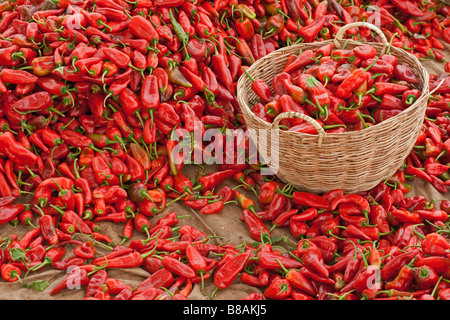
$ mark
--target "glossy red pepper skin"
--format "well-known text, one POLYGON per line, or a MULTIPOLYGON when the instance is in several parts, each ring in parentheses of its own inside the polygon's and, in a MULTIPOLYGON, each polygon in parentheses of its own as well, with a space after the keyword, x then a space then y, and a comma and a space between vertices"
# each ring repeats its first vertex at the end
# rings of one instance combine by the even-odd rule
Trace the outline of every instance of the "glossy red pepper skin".
POLYGON ((151 25, 150 21, 139 15, 135 15, 137 16, 133 16, 133 18, 129 24, 128 27, 131 33, 138 38, 147 40, 150 43, 154 43, 159 41, 159 36, 152 24, 151 25))
POLYGON ((306 206, 315 208, 320 209, 327 209, 331 206, 330 205, 329 201, 321 196, 312 193, 306 192, 297 191, 293 193, 293 198, 294 204, 301 206, 306 206))
POLYGON ((236 255, 232 257, 217 270, 214 276, 214 283, 218 288, 223 289, 227 288, 233 282, 244 267, 249 258, 251 254, 251 251, 247 251, 236 255))
POLYGON ((278 279, 273 281, 272 281, 269 286, 265 289, 263 293, 266 298, 271 299, 283 299, 289 297, 292 291, 292 287, 290 283, 287 279, 278 279))
POLYGON ((24 204, 16 203, 14 204, 9 204, 1 207, 0 220, 0 225, 2 225, 8 222, 17 217, 20 213, 24 211, 26 207, 25 206, 24 204))
POLYGON ((243 213, 243 218, 251 237, 256 241, 262 241, 263 237, 267 237, 270 233, 268 229, 263 222, 262 219, 249 210, 244 209, 242 213, 243 213))

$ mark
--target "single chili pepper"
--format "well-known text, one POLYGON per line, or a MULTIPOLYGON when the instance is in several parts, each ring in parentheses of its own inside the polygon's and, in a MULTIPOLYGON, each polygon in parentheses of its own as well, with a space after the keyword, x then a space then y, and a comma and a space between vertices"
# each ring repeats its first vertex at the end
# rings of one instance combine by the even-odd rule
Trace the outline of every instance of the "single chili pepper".
POLYGON ((285 277, 291 284, 293 288, 298 289, 302 291, 311 296, 315 296, 316 295, 316 291, 311 283, 305 276, 295 269, 290 269, 287 273, 285 277))
POLYGON ((254 201, 250 198, 241 193, 235 189, 234 192, 235 197, 242 209, 251 211, 251 212, 255 213, 255 205, 254 201))
POLYGON ((283 299, 289 297, 292 291, 292 287, 290 283, 287 279, 278 279, 273 281, 272 281, 269 286, 265 289, 263 293, 266 298, 271 299, 283 299))
POLYGON ((123 290, 130 290, 133 288, 132 287, 125 283, 115 278, 113 278, 108 276, 104 277, 106 278, 104 282, 108 288, 109 292, 112 294, 118 294, 123 290))
POLYGON ((20 277, 22 272, 19 267, 14 266, 13 264, 7 263, 3 263, 0 268, 0 272, 3 279, 9 282, 14 282, 20 280, 20 277))
POLYGON ((72 289, 75 287, 75 284, 82 286, 87 285, 89 281, 88 272, 86 268, 82 268, 81 266, 75 266, 70 272, 64 279, 64 280, 55 286, 50 293, 52 296, 58 293, 67 288, 72 289))
POLYGON ((162 264, 166 269, 175 274, 181 276, 179 277, 191 278, 195 276, 195 271, 188 265, 175 258, 173 258, 169 256, 164 256, 162 259, 162 264))
POLYGON ((154 110, 158 107, 160 99, 159 98, 159 93, 158 82, 156 76, 152 75, 148 75, 144 80, 142 84, 141 93, 141 101, 142 105, 141 114, 145 120, 150 116, 148 115, 152 116, 154 110))
POLYGON ((19 163, 25 165, 34 165, 37 160, 37 156, 32 152, 16 141, 14 135, 10 131, 6 131, 0 135, 0 151, 7 155, 10 160, 15 163, 19 163))
POLYGON ((429 182, 432 180, 430 176, 427 172, 420 170, 420 169, 410 165, 408 165, 405 170, 405 173, 408 174, 413 175, 419 178, 429 182))
POLYGON ((365 69, 361 68, 359 68, 355 70, 340 84, 335 93, 338 97, 343 99, 347 99, 351 96, 352 92, 367 80, 368 75, 365 69))
POLYGON ((194 271, 199 274, 202 280, 202 289, 204 286, 204 273, 207 267, 206 261, 199 251, 192 245, 188 245, 186 248, 186 255, 189 264, 194 271))
POLYGON ((376 226, 382 233, 386 233, 390 231, 389 223, 387 220, 387 210, 381 205, 376 205, 371 208, 370 216, 370 220, 371 224, 376 226))
POLYGON ((325 87, 334 75, 336 71, 338 66, 338 62, 332 59, 330 59, 325 61, 320 64, 317 70, 317 76, 320 81, 324 82, 325 87))
POLYGON ((273 270, 284 269, 296 268, 296 269, 300 268, 302 264, 298 260, 283 256, 272 252, 266 251, 262 251, 258 254, 259 260, 259 265, 264 268, 273 270))
POLYGON ((44 215, 40 217, 39 221, 39 225, 41 229, 42 234, 44 237, 51 245, 57 243, 59 239, 58 240, 58 236, 56 233, 55 228, 52 217, 49 215, 44 215))
POLYGON ((213 214, 221 212, 225 204, 226 203, 220 200, 208 204, 203 207, 200 211, 203 214, 213 214))
POLYGON ((345 195, 338 198, 334 199, 330 206, 330 210, 335 210, 339 204, 347 202, 351 202, 356 204, 360 206, 363 211, 363 213, 368 214, 370 211, 370 206, 367 200, 364 198, 358 195, 354 194, 348 194, 350 195, 345 195))
POLYGON ((397 221, 405 223, 420 223, 421 219, 418 213, 414 212, 410 212, 404 209, 400 208, 399 209, 395 209, 390 211, 390 213, 397 221))
POLYGON ((296 59, 285 66, 282 72, 285 73, 291 73, 296 70, 299 69, 303 68, 314 63, 314 52, 311 50, 305 50, 304 52, 299 55, 296 59))
POLYGON ((272 221, 272 225, 276 227, 277 226, 282 226, 289 222, 289 220, 295 216, 298 212, 298 209, 291 209, 287 210, 278 215, 277 218, 272 221))
POLYGON ((396 79, 405 81, 412 84, 418 84, 421 82, 418 78, 408 65, 404 64, 399 64, 394 68, 393 75, 396 79))
POLYGON ((230 170, 225 170, 212 173, 205 176, 203 176, 198 179, 198 183, 194 189, 197 190, 200 188, 201 191, 206 191, 211 190, 218 187, 219 186, 225 181, 230 178, 234 176, 233 175, 237 173, 239 171, 232 169, 228 169, 230 170))
POLYGON ((7 83, 18 84, 26 84, 35 83, 38 81, 38 77, 26 71, 22 70, 17 70, 8 68, 4 68, 0 74, 2 80, 7 83))
POLYGON ((255 33, 254 28, 252 22, 249 18, 245 17, 241 17, 241 19, 236 20, 235 23, 235 27, 236 31, 240 37, 241 37, 246 41, 251 41, 252 37, 255 33))
MULTIPOLYGON (((377 273, 379 269, 377 266, 370 265, 362 268, 355 277, 352 281, 352 287, 358 291, 359 292, 363 292, 363 290, 367 289, 369 285, 372 285, 371 281, 375 283, 371 289, 375 289, 378 284, 377 284, 376 280, 378 279, 373 277, 377 277, 377 273)), ((341 290, 342 293, 344 291, 347 286, 342 289, 341 290)))
POLYGON ((262 183, 259 190, 258 199, 261 204, 270 204, 272 201, 277 189, 280 185, 280 183, 272 181, 268 181, 263 183, 262 183))
POLYGON ((270 220, 274 220, 282 213, 285 206, 286 201, 287 197, 284 194, 280 193, 275 193, 272 201, 270 204, 268 211, 268 217, 266 217, 270 220))
POLYGON ((134 290, 133 295, 137 295, 150 288, 168 287, 169 286, 174 282, 174 277, 172 273, 164 268, 157 271, 150 276, 139 284, 139 286, 134 290))
POLYGON ((335 281, 333 279, 329 278, 325 278, 309 270, 305 267, 301 267, 299 271, 303 276, 310 280, 325 284, 334 285, 335 283, 335 281))
POLYGON ((301 74, 298 79, 298 83, 301 88, 306 91, 310 94, 310 100, 305 100, 310 104, 315 107, 319 110, 319 114, 325 116, 327 113, 327 109, 330 103, 330 97, 327 90, 325 88, 315 77, 309 74, 301 74))
POLYGON ((309 249, 305 251, 301 257, 303 262, 303 265, 308 268, 313 270, 315 272, 324 277, 328 277, 329 273, 328 269, 324 265, 322 256, 320 251, 313 249, 309 249))
POLYGON ((102 262, 94 262, 97 260, 93 260, 93 263, 100 266, 104 266, 107 268, 128 268, 137 267, 141 266, 143 262, 143 258, 139 252, 132 252, 125 254, 112 258, 106 260, 104 264, 97 264, 102 262))
POLYGON ((300 28, 298 32, 299 36, 303 37, 305 43, 306 42, 312 42, 316 37, 319 33, 323 27, 326 19, 325 16, 321 16, 312 23, 301 28, 300 28))
POLYGON ((435 287, 439 279, 439 275, 436 273, 432 267, 425 265, 415 270, 414 271, 414 277, 415 281, 420 289, 427 289, 435 287))
POLYGON ((263 102, 267 103, 273 100, 274 97, 269 87, 266 82, 262 79, 255 79, 247 72, 245 68, 243 68, 243 69, 246 74, 250 79, 252 82, 251 88, 255 94, 263 100, 263 102))
POLYGON ((159 40, 159 36, 155 29, 150 21, 139 15, 135 15, 132 19, 128 25, 130 31, 135 37, 139 39, 143 39, 147 40, 150 44, 156 44, 159 40))
MULTIPOLYGON (((446 211, 442 210, 435 209, 433 210, 417 210, 416 212, 418 213, 422 220, 427 220, 433 222, 440 221, 444 222, 448 220, 448 216, 446 211)), ((441 206, 442 208, 442 203, 441 206)))
POLYGON ((425 172, 429 175, 439 176, 447 172, 449 168, 448 166, 442 164, 436 163, 427 163, 425 166, 425 172))
POLYGON ((314 207, 312 208, 322 209, 326 209, 330 208, 330 203, 324 198, 318 195, 312 193, 299 191, 296 191, 292 194, 293 198, 294 204, 301 206, 314 207))
POLYGON ((92 242, 93 241, 85 241, 80 245, 76 246, 73 250, 73 254, 81 258, 88 259, 93 259, 95 255, 96 251, 96 250, 92 242))
POLYGON ((236 255, 232 257, 215 272, 214 277, 214 283, 218 288, 223 289, 227 288, 234 280, 237 276, 243 269, 249 258, 252 252, 248 250, 236 255))
POLYGON ((245 209, 244 209, 242 213, 243 215, 243 219, 250 233, 250 235, 255 241, 262 242, 262 240, 270 235, 270 232, 263 222, 261 218, 260 218, 254 213, 249 210, 245 209))
POLYGON ((235 94, 235 90, 231 73, 227 66, 227 61, 226 57, 221 54, 217 53, 212 56, 211 61, 212 68, 216 74, 218 79, 233 96, 235 94))
POLYGON ((431 255, 444 255, 448 252, 450 247, 449 246, 447 239, 443 236, 437 233, 430 233, 425 236, 421 235, 420 234, 420 238, 423 239, 421 242, 422 249, 424 253, 424 254, 431 255))

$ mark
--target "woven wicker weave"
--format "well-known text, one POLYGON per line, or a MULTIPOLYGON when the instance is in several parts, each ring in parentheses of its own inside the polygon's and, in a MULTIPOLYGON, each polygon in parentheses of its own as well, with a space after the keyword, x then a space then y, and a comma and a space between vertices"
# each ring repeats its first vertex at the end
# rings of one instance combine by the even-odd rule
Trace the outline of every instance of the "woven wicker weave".
MULTIPOLYGON (((412 149, 423 123, 429 92, 429 75, 416 57, 401 49, 392 47, 390 53, 398 56, 398 63, 408 65, 419 78, 420 84, 416 88, 423 92, 414 104, 396 116, 363 130, 340 133, 326 133, 313 118, 298 114, 282 113, 271 123, 266 122, 255 116, 251 110, 250 101, 258 101, 258 97, 251 89, 251 80, 245 74, 239 79, 237 87, 237 97, 252 139, 258 149, 267 151, 266 164, 276 166, 270 159, 278 159, 278 169, 275 173, 283 181, 292 185, 301 190, 317 193, 321 193, 340 188, 347 192, 357 192, 369 190, 395 173, 412 149), (318 134, 309 134, 279 130, 278 125, 281 118, 299 117, 316 126, 318 134), (276 146, 271 146, 272 134, 279 134, 276 146)), ((279 49, 256 61, 247 71, 255 79, 262 78, 271 86, 273 77, 282 70, 288 57, 293 54, 299 54, 300 50, 315 50, 327 43, 334 42, 335 48, 341 48, 345 42, 348 49, 365 44, 371 44, 380 55, 387 49, 388 43, 382 31, 373 25, 362 22, 356 22, 340 29, 335 39, 314 43, 297 44, 279 49), (380 35, 382 43, 366 43, 341 39, 347 29, 360 26, 370 28, 380 35)))

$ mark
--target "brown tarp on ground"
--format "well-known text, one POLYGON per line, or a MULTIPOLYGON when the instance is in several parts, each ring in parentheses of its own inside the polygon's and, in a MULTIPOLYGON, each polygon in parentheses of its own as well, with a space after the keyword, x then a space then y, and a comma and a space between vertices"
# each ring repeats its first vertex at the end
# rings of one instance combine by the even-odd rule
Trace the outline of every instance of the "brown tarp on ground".
MULTIPOLYGON (((150 219, 153 224, 158 219, 174 210, 178 216, 190 214, 191 218, 182 218, 178 225, 187 224, 194 226, 209 236, 216 236, 210 240, 215 244, 228 243, 239 246, 244 242, 250 244, 254 242, 250 237, 244 223, 239 219, 242 215, 242 210, 234 204, 228 204, 220 213, 212 215, 204 215, 192 209, 181 203, 174 203, 162 213, 150 219)), ((44 291, 40 292, 22 287, 18 282, 9 283, 0 279, 0 300, 79 300, 83 298, 85 293, 84 286, 81 290, 71 289, 66 289, 54 296, 50 295, 52 288, 62 281, 66 275, 65 271, 54 269, 50 265, 41 270, 29 273, 24 280, 25 283, 30 284, 38 280, 48 281, 50 284, 44 291)), ((136 286, 150 275, 144 268, 130 268, 128 269, 107 269, 109 277, 116 278, 132 286, 136 286)), ((218 290, 214 299, 219 300, 238 300, 253 292, 261 292, 258 288, 253 287, 240 283, 238 279, 225 290, 218 290)), ((428 200, 435 199, 450 199, 450 193, 442 194, 437 191, 429 184, 416 179, 413 183, 413 189, 407 196, 424 195, 428 200)), ((120 237, 124 224, 100 222, 101 232, 109 236, 116 245, 121 241, 120 237)), ((215 287, 211 279, 206 280, 204 290, 200 290, 200 285, 195 285, 188 299, 193 300, 208 300, 215 287)), ((295 248, 296 242, 292 238, 288 229, 277 228, 272 231, 272 237, 280 236, 289 240, 276 243, 290 251, 295 248)), ((0 227, 0 234, 4 238, 14 233, 20 237, 31 228, 21 225, 14 228, 8 223, 0 227)), ((431 74, 439 74, 444 72, 442 63, 431 61, 424 61, 423 64, 431 74)), ((189 176, 194 176, 200 167, 192 165, 185 168, 182 172, 189 176)), ((97 244, 97 257, 106 254, 109 250, 97 244)), ((450 45, 446 45, 446 58, 450 62, 450 45)), ((66 245, 67 251, 65 258, 72 256, 70 245, 66 245)), ((144 236, 135 231, 132 240, 139 238, 144 238, 144 236)), ((256 200, 254 193, 243 191, 244 193, 256 200)), ((90 239, 81 235, 77 235, 77 239, 84 240, 90 239)), ((234 181, 228 181, 227 184, 233 187, 237 185, 234 181)), ((207 168, 206 173, 211 172, 212 168, 207 168)))

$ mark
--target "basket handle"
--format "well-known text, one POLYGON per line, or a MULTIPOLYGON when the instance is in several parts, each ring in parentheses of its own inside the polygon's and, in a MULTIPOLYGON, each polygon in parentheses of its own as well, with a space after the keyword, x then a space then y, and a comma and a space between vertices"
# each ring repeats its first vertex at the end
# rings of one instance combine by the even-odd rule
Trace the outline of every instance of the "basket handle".
POLYGON ((305 121, 314 126, 318 133, 319 139, 318 144, 320 148, 321 146, 323 138, 323 137, 326 133, 325 131, 316 120, 309 116, 305 114, 297 112, 283 112, 278 115, 277 115, 273 121, 272 125, 272 129, 277 128, 278 128, 279 123, 282 119, 289 118, 299 118, 305 121))
POLYGON ((434 94, 435 90, 436 92, 444 82, 444 79, 441 79, 441 80, 437 86, 430 92, 429 91, 428 96, 432 96, 430 95, 434 94))
POLYGON ((386 51, 390 44, 389 43, 384 33, 376 26, 370 23, 364 22, 356 22, 345 25, 339 29, 335 36, 334 41, 334 43, 337 48, 341 48, 340 40, 341 41, 343 41, 343 37, 346 31, 352 28, 357 27, 365 27, 370 29, 376 32, 380 37, 382 41, 383 47, 381 51, 381 55, 385 54, 386 51))

